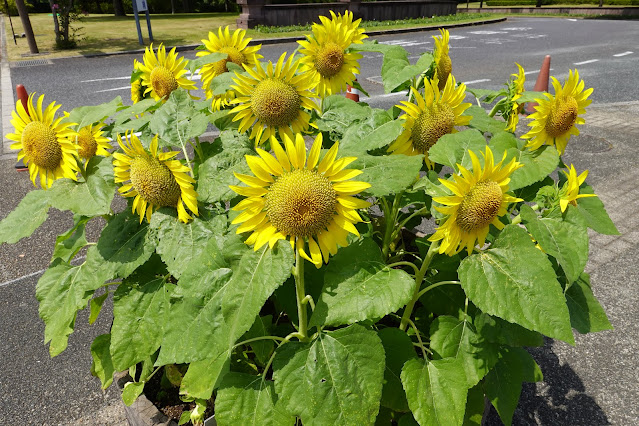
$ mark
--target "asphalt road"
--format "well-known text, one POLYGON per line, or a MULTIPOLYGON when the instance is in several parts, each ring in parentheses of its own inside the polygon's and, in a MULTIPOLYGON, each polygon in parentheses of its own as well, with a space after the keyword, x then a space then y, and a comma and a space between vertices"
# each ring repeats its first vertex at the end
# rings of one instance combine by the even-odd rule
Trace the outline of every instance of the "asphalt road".
MULTIPOLYGON (((589 181, 604 202, 621 232, 622 237, 591 236, 591 257, 587 269, 591 273, 594 291, 608 313, 615 330, 578 337, 576 348, 549 340, 544 347, 530 350, 546 375, 543 383, 525 386, 513 424, 568 425, 639 424, 639 365, 636 355, 639 351, 638 275, 634 266, 639 255, 639 172, 635 170, 639 155, 636 142, 639 137, 639 96, 636 73, 639 63, 639 24, 635 21, 616 21, 516 18, 503 23, 451 30, 451 55, 456 78, 476 88, 499 88, 516 69, 515 60, 531 72, 526 87, 531 89, 544 56, 552 55, 551 74, 563 79, 570 69, 578 68, 587 85, 595 88, 582 135, 571 140, 564 159, 574 163, 578 170, 591 169, 589 181)), ((93 337, 107 331, 109 324, 103 318, 92 326, 87 325, 86 312, 81 312, 67 352, 51 360, 42 342, 44 327, 36 312, 35 285, 50 256, 54 237, 70 225, 70 216, 52 210, 48 221, 31 237, 16 244, 0 246, 0 357, 4 369, 0 377, 0 425, 41 425, 45 424, 124 425, 117 391, 100 392, 98 381, 89 375, 90 360, 89 347, 93 337)), ((81 105, 99 104, 119 95, 128 100, 128 80, 134 58, 142 59, 138 54, 95 58, 76 58, 52 61, 51 65, 10 68, 13 84, 23 83, 28 90, 46 94, 47 101, 59 101, 67 111, 81 105)), ((0 162, 0 218, 4 218, 32 187, 26 174, 13 171, 13 160, 3 158, 0 162)), ((387 108, 401 99, 401 95, 385 95, 379 81, 380 56, 370 53, 361 62, 361 83, 371 96, 367 101, 377 107, 387 108)), ((404 45, 414 61, 423 50, 432 50, 432 31, 376 37, 380 42, 404 45)), ((297 44, 287 44, 263 46, 262 55, 273 61, 284 51, 293 52, 297 44)), ((90 235, 95 235, 101 224, 92 223, 90 235)), ((495 425, 500 423, 492 412, 488 424, 495 425)))

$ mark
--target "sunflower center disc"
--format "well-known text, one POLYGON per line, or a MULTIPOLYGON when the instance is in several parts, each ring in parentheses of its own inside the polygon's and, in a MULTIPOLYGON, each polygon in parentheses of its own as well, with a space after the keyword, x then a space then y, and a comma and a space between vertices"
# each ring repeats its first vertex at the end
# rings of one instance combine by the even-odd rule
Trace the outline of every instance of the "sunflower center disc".
POLYGON ((322 77, 329 78, 334 76, 339 73, 344 63, 344 53, 338 44, 329 42, 324 45, 320 48, 315 61, 315 67, 322 77))
POLYGON ((294 88, 289 84, 277 79, 268 78, 257 84, 251 95, 251 107, 253 112, 262 123, 268 126, 286 126, 293 122, 298 115, 301 104, 301 100, 300 96, 294 88))
POLYGON ((80 157, 87 159, 92 158, 96 154, 97 148, 97 143, 91 131, 87 128, 82 128, 79 132, 77 139, 77 143, 79 146, 78 154, 79 152, 80 157))
POLYGON ((55 131, 49 126, 39 121, 34 121, 27 124, 23 130, 21 140, 28 159, 30 159, 36 165, 46 170, 52 171, 59 167, 62 160, 62 150, 57 138, 55 131))
POLYGON ((445 87, 448 77, 452 71, 452 62, 449 56, 445 53, 440 59, 437 65, 438 89, 442 90, 445 87))
POLYGON ((155 92, 162 98, 166 98, 173 91, 178 88, 178 83, 172 72, 167 68, 163 66, 156 66, 152 71, 150 75, 151 84, 155 92))
POLYGON ((330 181, 315 171, 305 170, 295 170, 282 175, 272 184, 266 197, 266 210, 269 221, 282 233, 300 237, 316 235, 329 225, 335 213, 336 193, 330 181))
POLYGON ((490 224, 498 214, 502 202, 503 196, 501 188, 497 182, 493 181, 484 181, 476 183, 471 190, 465 195, 458 208, 456 222, 459 227, 463 230, 469 232, 482 228, 490 224))
POLYGON ((565 96, 564 97, 557 99, 555 104, 552 107, 548 116, 545 127, 546 132, 552 137, 558 137, 568 131, 576 122, 578 114, 578 103, 572 96, 565 96))
POLYGON ((236 64, 241 66, 246 60, 244 54, 234 47, 228 46, 220 49, 219 52, 228 54, 228 58, 219 61, 214 63, 212 68, 215 75, 219 75, 223 73, 228 71, 227 64, 228 62, 232 62, 236 64))
POLYGON ((169 168, 158 160, 154 158, 142 156, 138 156, 132 159, 130 167, 130 172, 131 182, 134 188, 146 202, 161 207, 168 206, 176 206, 181 193, 180 188, 172 173, 169 168))
POLYGON ((413 125, 411 134, 414 148, 423 154, 427 154, 428 150, 438 141, 441 136, 452 132, 455 120, 455 115, 451 107, 445 104, 425 108, 416 119, 413 125))

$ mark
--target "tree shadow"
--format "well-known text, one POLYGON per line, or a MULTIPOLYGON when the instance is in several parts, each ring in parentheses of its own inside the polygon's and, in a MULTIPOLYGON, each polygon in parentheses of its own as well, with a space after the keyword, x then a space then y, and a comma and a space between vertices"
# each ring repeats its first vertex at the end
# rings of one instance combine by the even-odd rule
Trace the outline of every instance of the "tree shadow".
MULTIPOLYGON (((545 345, 537 348, 526 348, 540 366, 544 375, 544 382, 539 384, 529 383, 523 383, 519 405, 515 411, 512 422, 513 425, 564 425, 579 426, 606 425, 611 424, 604 412, 591 396, 587 394, 584 384, 574 370, 568 364, 560 365, 558 356, 553 352, 551 339, 545 338, 545 345)), ((485 426, 498 426, 503 424, 500 419, 495 409, 491 405, 490 412, 486 417, 485 426)))

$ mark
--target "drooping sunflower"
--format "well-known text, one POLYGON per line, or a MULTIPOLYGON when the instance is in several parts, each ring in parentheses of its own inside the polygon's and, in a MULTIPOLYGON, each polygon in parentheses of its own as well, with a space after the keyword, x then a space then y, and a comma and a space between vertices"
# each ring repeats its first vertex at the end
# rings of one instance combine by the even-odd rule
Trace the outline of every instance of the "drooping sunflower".
POLYGON ((588 174, 588 170, 586 170, 579 175, 578 175, 572 163, 568 171, 563 173, 567 176, 567 180, 560 192, 560 207, 562 212, 564 212, 569 204, 577 207, 577 199, 585 197, 592 197, 597 195, 595 194, 580 194, 579 191, 580 187, 585 181, 588 174))
POLYGON ((98 124, 85 126, 78 131, 75 136, 74 141, 77 146, 78 153, 80 158, 87 160, 96 155, 104 156, 108 156, 111 154, 107 150, 114 148, 109 144, 109 139, 104 136, 102 130, 105 125, 103 122, 98 124))
POLYGON ((523 104, 517 103, 517 100, 521 98, 522 93, 524 92, 525 74, 524 68, 520 64, 516 63, 518 69, 518 73, 511 76, 516 78, 508 84, 508 102, 510 107, 507 111, 507 124, 506 131, 515 132, 519 119, 519 115, 523 108, 523 104))
POLYGON ((348 233, 359 234, 354 224, 363 221, 356 210, 369 207, 370 203, 353 196, 371 186, 367 183, 349 180, 360 174, 360 170, 345 169, 356 157, 344 157, 337 160, 338 143, 334 144, 319 162, 322 142, 322 133, 317 136, 308 155, 302 135, 296 134, 294 140, 284 134, 285 151, 274 137, 270 140, 275 156, 257 147, 258 156, 246 156, 247 162, 254 176, 236 174, 237 179, 249 186, 230 186, 235 192, 245 197, 232 209, 241 212, 231 223, 240 225, 236 233, 253 232, 245 242, 256 250, 268 243, 272 247, 278 240, 289 239, 291 245, 299 251, 300 255, 319 267, 337 252, 338 246, 346 246, 348 233), (309 253, 304 249, 308 245, 309 253))
POLYGON ((131 101, 135 104, 151 96, 146 91, 147 87, 142 84, 141 75, 141 71, 139 71, 139 67, 140 63, 134 58, 134 68, 132 73, 131 88, 131 101))
POLYGON ((257 53, 262 45, 248 46, 252 38, 245 38, 246 31, 242 29, 237 29, 231 34, 228 25, 223 29, 219 27, 217 36, 214 32, 209 32, 209 38, 201 40, 206 49, 197 52, 197 56, 200 57, 219 52, 227 54, 228 58, 219 61, 211 64, 207 64, 202 67, 200 71, 202 78, 202 87, 205 92, 207 99, 212 99, 212 110, 216 111, 229 105, 229 101, 235 98, 235 93, 228 90, 225 94, 214 96, 210 86, 213 79, 219 75, 228 72, 227 62, 231 62, 241 66, 245 64, 250 68, 254 68, 257 61, 263 57, 257 53))
POLYGON ((141 76, 141 84, 146 87, 144 94, 148 93, 156 100, 166 100, 170 94, 172 92, 179 87, 189 90, 196 90, 195 84, 189 79, 183 76, 188 72, 184 69, 186 65, 186 61, 184 57, 178 57, 175 46, 167 55, 165 46, 161 43, 156 56, 152 44, 146 48, 142 63, 137 63, 138 69, 143 72, 141 76))
POLYGON ((486 146, 486 152, 482 154, 484 158, 484 166, 483 170, 475 153, 468 150, 472 163, 472 172, 458 164, 459 174, 453 174, 454 181, 440 179, 440 182, 453 192, 452 196, 434 197, 434 201, 442 205, 434 208, 446 216, 429 240, 434 241, 442 241, 438 251, 451 256, 466 248, 470 256, 476 244, 483 246, 491 224, 500 230, 505 226, 498 218, 506 214, 508 204, 523 201, 507 194, 511 174, 524 165, 513 159, 507 164, 503 166, 506 156, 506 152, 500 163, 494 164, 493 154, 490 148, 486 146))
POLYGON ((292 54, 285 61, 286 53, 282 53, 275 66, 269 61, 265 68, 261 62, 256 62, 256 67, 252 70, 246 64, 242 65, 249 75, 245 76, 239 75, 233 81, 237 84, 232 87, 238 97, 230 102, 236 105, 231 111, 234 116, 233 121, 240 121, 239 132, 246 132, 252 127, 250 138, 255 140, 257 146, 276 134, 287 135, 292 138, 294 133, 304 132, 308 129, 310 120, 310 110, 319 108, 314 99, 315 95, 312 91, 316 84, 309 73, 296 74, 300 64, 299 59, 294 61, 292 54))
POLYGON ((132 133, 127 133, 124 141, 119 134, 117 138, 118 144, 124 153, 114 152, 114 179, 116 183, 128 182, 118 189, 124 197, 135 197, 132 206, 132 211, 140 216, 140 224, 145 216, 150 223, 152 212, 161 207, 176 207, 179 220, 185 223, 192 218, 186 210, 185 205, 193 214, 198 215, 197 196, 193 186, 194 180, 189 174, 190 168, 174 158, 178 153, 177 151, 165 152, 158 150, 158 135, 151 140, 149 152, 145 149, 136 135, 132 133))
POLYGON ((468 124, 473 117, 460 115, 472 104, 461 102, 464 100, 466 87, 463 83, 456 87, 455 77, 450 74, 442 92, 440 91, 437 79, 425 82, 425 92, 423 97, 415 88, 411 88, 416 103, 402 101, 403 106, 397 106, 405 112, 400 118, 404 120, 404 132, 389 146, 388 151, 394 154, 415 155, 424 154, 424 161, 429 169, 433 169, 434 163, 429 160, 428 151, 443 135, 457 132, 454 126, 463 126, 468 124))
POLYGON ((351 52, 347 53, 346 49, 353 44, 361 44, 366 37, 363 29, 359 28, 360 19, 353 21, 352 13, 347 11, 344 15, 336 15, 331 11, 331 20, 324 16, 320 17, 322 24, 312 24, 312 35, 306 35, 307 40, 297 41, 303 48, 299 51, 303 56, 302 61, 303 71, 309 72, 318 83, 317 88, 317 94, 322 98, 337 93, 346 89, 347 85, 352 83, 359 71, 359 65, 357 61, 362 58, 362 54, 351 52))
POLYGON ((434 78, 438 79, 439 83, 439 90, 443 89, 447 81, 448 77, 452 72, 452 62, 449 55, 449 32, 445 29, 439 29, 440 33, 440 36, 433 36, 435 46, 434 53, 435 71, 434 78))
POLYGON ((16 104, 16 108, 12 113, 11 123, 16 131, 5 136, 16 143, 11 144, 11 149, 19 150, 17 160, 23 160, 28 167, 31 181, 36 185, 35 179, 39 174, 40 186, 44 189, 49 188, 55 179, 62 178, 77 180, 78 165, 76 156, 77 152, 76 147, 70 139, 75 133, 71 127, 73 123, 62 123, 63 117, 55 118, 56 111, 62 106, 52 102, 43 110, 44 94, 38 98, 37 105, 32 104, 35 93, 31 93, 28 99, 26 111, 20 99, 16 104))
POLYGON ((593 101, 588 99, 594 88, 584 89, 585 85, 584 81, 580 80, 578 71, 570 70, 568 79, 562 88, 560 82, 553 76, 552 81, 555 92, 554 96, 548 93, 544 93, 546 98, 534 99, 538 104, 535 112, 529 116, 533 121, 528 124, 532 129, 521 138, 528 139, 527 146, 534 150, 544 145, 556 146, 559 153, 563 153, 571 135, 580 135, 576 125, 586 123, 583 117, 579 116, 585 114, 585 108, 593 101))

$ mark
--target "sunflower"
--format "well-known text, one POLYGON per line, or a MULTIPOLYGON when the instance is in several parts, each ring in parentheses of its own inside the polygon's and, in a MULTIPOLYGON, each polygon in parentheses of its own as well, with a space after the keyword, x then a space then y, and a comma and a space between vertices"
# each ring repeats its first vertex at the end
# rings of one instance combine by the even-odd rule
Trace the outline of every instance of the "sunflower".
POLYGON ((106 125, 103 123, 98 123, 100 124, 86 126, 80 129, 75 136, 74 140, 77 147, 78 153, 80 158, 87 160, 96 155, 105 156, 109 156, 110 154, 107 150, 112 149, 108 139, 103 135, 102 128, 106 125))
POLYGON ((240 66, 244 64, 253 69, 258 59, 263 57, 257 53, 262 45, 252 46, 247 46, 252 38, 245 38, 246 31, 242 29, 237 29, 231 34, 227 25, 224 29, 220 27, 216 36, 214 32, 209 32, 209 38, 201 40, 206 50, 197 51, 198 58, 212 53, 219 52, 227 54, 228 58, 219 61, 214 63, 204 65, 200 71, 202 78, 202 87, 205 92, 207 99, 213 98, 212 105, 213 112, 229 105, 229 101, 235 98, 235 93, 228 90, 225 94, 214 96, 210 86, 213 79, 221 74, 228 72, 227 63, 232 62, 240 66))
POLYGON ((454 126, 460 126, 467 125, 473 117, 460 115, 472 104, 462 102, 465 97, 466 86, 462 83, 457 88, 454 76, 449 75, 444 90, 440 91, 437 79, 425 82, 425 93, 423 98, 415 88, 410 87, 416 103, 402 101, 403 106, 397 106, 405 112, 400 118, 404 120, 404 132, 389 146, 388 151, 394 154, 415 155, 424 154, 424 161, 429 169, 433 169, 434 163, 429 160, 428 151, 443 135, 457 132, 454 126))
POLYGON ((320 109, 314 100, 315 94, 311 91, 317 83, 313 81, 312 76, 307 73, 296 75, 300 63, 299 59, 294 61, 292 55, 285 61, 286 53, 282 53, 274 68, 273 63, 269 61, 265 70, 261 62, 257 62, 255 69, 251 69, 245 64, 243 65, 249 76, 236 75, 234 79, 236 85, 231 86, 238 96, 230 102, 237 105, 230 112, 235 114, 233 121, 240 121, 239 132, 245 132, 252 127, 250 138, 255 140, 257 146, 279 131, 280 137, 287 134, 291 139, 294 133, 298 133, 308 130, 310 118, 309 110, 320 109))
POLYGON ((563 87, 556 78, 552 76, 552 83, 555 90, 555 96, 545 93, 546 98, 534 99, 537 103, 536 112, 530 115, 532 122, 528 124, 532 129, 521 138, 529 139, 527 146, 533 149, 537 149, 544 145, 555 146, 562 155, 571 135, 579 135, 579 131, 575 125, 584 124, 585 120, 579 116, 585 113, 585 108, 593 101, 586 98, 593 92, 592 88, 584 90, 585 82, 579 78, 578 70, 570 70, 568 79, 563 87))
POLYGON ((579 188, 584 182, 588 174, 588 170, 585 171, 578 175, 572 163, 568 171, 563 173, 567 176, 567 180, 560 192, 560 207, 562 212, 564 212, 569 204, 577 207, 577 199, 585 197, 592 197, 597 195, 595 194, 579 194, 579 188))
POLYGON ((119 188, 119 192, 126 197, 135 197, 132 206, 132 211, 140 216, 140 224, 144 217, 150 222, 153 210, 162 207, 176 207, 178 212, 178 219, 185 223, 192 218, 187 212, 184 206, 185 204, 193 214, 198 215, 197 194, 193 187, 194 179, 186 173, 192 172, 190 168, 182 164, 179 160, 170 160, 177 155, 178 151, 166 152, 158 151, 158 135, 154 137, 150 144, 150 151, 146 151, 135 133, 125 134, 125 143, 118 134, 117 141, 124 153, 114 152, 114 168, 115 182, 120 183, 130 181, 119 188))
POLYGON ((457 164, 460 174, 453 174, 454 182, 440 178, 440 182, 452 191, 454 195, 442 197, 434 197, 433 200, 444 206, 435 206, 436 210, 447 216, 429 239, 431 241, 442 241, 438 253, 445 253, 451 256, 459 252, 466 246, 469 256, 478 242, 483 246, 491 224, 501 230, 504 226, 499 217, 506 214, 508 204, 524 200, 506 194, 511 173, 524 165, 513 159, 507 164, 503 166, 506 156, 506 152, 500 163, 494 164, 493 154, 490 148, 486 146, 486 152, 482 154, 484 158, 484 169, 473 151, 468 151, 472 162, 473 172, 469 171, 461 165, 457 164))
POLYGON ((39 173, 40 179, 40 186, 44 189, 49 188, 55 179, 66 178, 77 180, 78 165, 76 156, 77 152, 75 145, 68 139, 76 133, 70 128, 74 123, 62 123, 63 117, 55 118, 55 113, 62 106, 52 102, 43 111, 44 94, 38 98, 37 105, 32 104, 35 93, 31 93, 28 99, 26 111, 20 99, 16 104, 16 108, 12 113, 11 123, 16 131, 5 136, 9 139, 16 142, 11 145, 11 149, 19 150, 17 160, 23 160, 28 167, 31 181, 36 185, 35 179, 39 173))
POLYGON ((231 223, 240 224, 236 233, 253 232, 245 242, 256 250, 268 243, 271 248, 280 239, 289 239, 293 248, 297 247, 301 256, 319 267, 337 252, 338 245, 346 246, 349 232, 360 236, 354 224, 363 221, 355 209, 369 208, 370 203, 352 196, 371 186, 367 183, 348 180, 360 174, 360 170, 344 169, 347 165, 354 161, 356 157, 346 157, 335 160, 339 148, 336 142, 319 162, 322 134, 316 137, 307 159, 306 147, 302 135, 297 133, 294 140, 286 135, 282 136, 286 151, 275 138, 271 138, 271 146, 276 157, 257 147, 258 156, 246 156, 247 162, 254 176, 235 174, 237 179, 249 186, 230 186, 233 191, 246 197, 231 209, 242 212, 231 223), (309 255, 304 249, 308 243, 309 255))
POLYGON ((156 100, 166 100, 170 94, 172 92, 179 87, 189 90, 196 90, 195 84, 189 79, 184 77, 187 71, 184 69, 186 65, 186 60, 182 57, 178 59, 175 46, 167 55, 164 44, 159 46, 156 57, 153 48, 153 43, 145 49, 144 63, 137 63, 137 68, 142 71, 141 80, 141 85, 146 87, 144 94, 149 93, 156 100))
POLYGON ((525 72, 523 68, 520 64, 516 63, 518 70, 518 74, 512 74, 512 76, 516 78, 508 84, 508 101, 511 106, 507 113, 507 124, 506 131, 515 132, 519 119, 519 115, 523 109, 523 105, 516 102, 521 96, 524 91, 525 76, 525 72))
POLYGON ((312 35, 306 35, 307 40, 297 41, 303 48, 299 51, 303 55, 302 62, 303 70, 309 72, 318 83, 317 90, 318 95, 322 98, 342 91, 355 80, 356 76, 359 72, 359 65, 357 61, 362 58, 361 54, 351 52, 347 53, 346 49, 352 44, 361 44, 363 39, 367 37, 359 27, 360 20, 353 21, 352 13, 347 11, 344 15, 336 15, 331 11, 332 20, 325 17, 320 17, 322 24, 312 24, 312 35))
POLYGON ((131 90, 131 99, 134 104, 139 102, 144 99, 151 97, 146 91, 147 87, 142 84, 141 77, 141 71, 139 71, 139 67, 141 64, 134 58, 134 68, 132 73, 131 90))
POLYGON ((449 32, 445 29, 439 29, 441 36, 433 36, 435 47, 434 54, 435 72, 433 77, 439 80, 439 90, 443 89, 452 70, 452 62, 449 55, 449 32))

